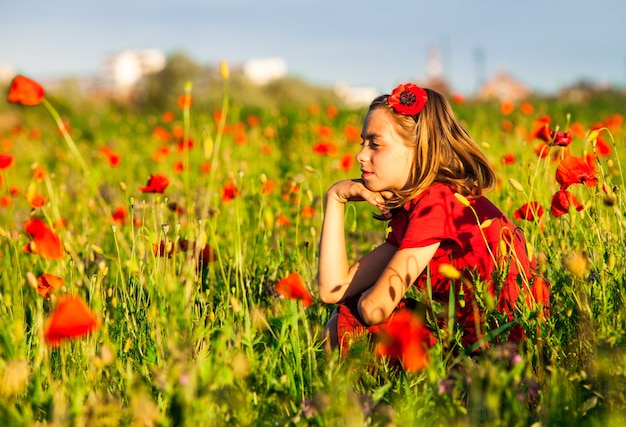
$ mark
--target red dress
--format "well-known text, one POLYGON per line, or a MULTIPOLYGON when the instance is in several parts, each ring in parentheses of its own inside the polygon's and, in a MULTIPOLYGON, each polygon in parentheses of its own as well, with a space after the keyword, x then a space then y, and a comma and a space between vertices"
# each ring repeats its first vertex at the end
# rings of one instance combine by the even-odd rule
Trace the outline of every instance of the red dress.
MULTIPOLYGON (((423 247, 436 243, 440 245, 428 266, 414 284, 420 288, 426 290, 428 273, 430 277, 433 300, 448 308, 450 296, 450 286, 453 282, 458 327, 463 328, 463 344, 468 347, 477 341, 476 324, 472 300, 474 277, 479 278, 496 299, 497 309, 512 316, 521 291, 529 305, 536 301, 545 307, 549 307, 549 291, 544 281, 537 281, 540 290, 528 285, 533 282, 535 264, 528 258, 524 237, 511 221, 492 203, 484 196, 468 199, 478 218, 470 208, 463 205, 454 195, 454 187, 440 183, 435 183, 417 197, 395 212, 390 223, 391 231, 385 241, 401 249, 423 247), (449 264, 461 271, 466 281, 452 280, 439 272, 441 264, 449 264), (491 219, 492 224, 481 229, 478 224, 491 219), (458 300, 460 288, 464 294, 464 304, 458 300), (526 278, 518 282, 520 273, 526 278), (493 280, 495 273, 501 276, 493 280)), ((373 333, 378 329, 378 325, 369 328, 360 321, 356 307, 358 296, 339 306, 338 336, 344 345, 346 335, 366 329, 373 333)), ((518 341, 523 333, 518 326, 511 331, 509 338, 518 341)), ((478 322, 482 321, 482 313, 478 313, 478 322)))

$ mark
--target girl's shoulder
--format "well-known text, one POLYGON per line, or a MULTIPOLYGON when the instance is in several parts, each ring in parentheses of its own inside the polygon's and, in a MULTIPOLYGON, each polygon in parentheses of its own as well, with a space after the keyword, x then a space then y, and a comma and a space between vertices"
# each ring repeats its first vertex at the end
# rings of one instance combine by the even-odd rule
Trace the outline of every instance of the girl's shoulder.
POLYGON ((429 203, 433 203, 453 197, 457 191, 452 185, 439 182, 434 182, 406 204, 405 209, 409 210, 419 205, 423 205, 429 203))

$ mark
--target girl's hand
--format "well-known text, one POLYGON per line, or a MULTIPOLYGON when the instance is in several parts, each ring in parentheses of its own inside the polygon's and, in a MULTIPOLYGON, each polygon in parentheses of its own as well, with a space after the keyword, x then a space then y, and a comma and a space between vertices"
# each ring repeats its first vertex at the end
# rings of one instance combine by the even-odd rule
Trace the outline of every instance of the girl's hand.
POLYGON ((336 201, 343 204, 353 201, 365 201, 377 208, 385 215, 389 213, 389 209, 386 207, 385 198, 391 196, 391 192, 372 192, 366 187, 361 179, 354 179, 350 180, 344 180, 336 183, 327 191, 327 199, 336 201))

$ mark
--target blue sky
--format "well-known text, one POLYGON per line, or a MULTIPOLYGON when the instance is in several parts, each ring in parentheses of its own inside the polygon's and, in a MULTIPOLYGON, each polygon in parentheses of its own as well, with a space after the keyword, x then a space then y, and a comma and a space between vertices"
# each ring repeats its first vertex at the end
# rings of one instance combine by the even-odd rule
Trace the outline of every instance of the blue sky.
POLYGON ((421 80, 426 74, 427 50, 434 46, 441 50, 444 74, 455 90, 466 93, 475 90, 479 79, 505 70, 533 89, 550 92, 581 79, 626 86, 626 3, 622 0, 571 1, 445 0, 383 2, 379 0, 269 0, 175 1, 153 0, 20 0, 3 2, 0 6, 0 64, 13 67, 15 71, 37 78, 96 73, 107 56, 125 49, 161 49, 167 54, 182 50, 199 63, 210 64, 225 59, 235 66, 250 58, 281 57, 286 61, 289 74, 320 84, 330 85, 341 82, 356 86, 374 86, 386 93, 401 82, 421 80), (481 66, 476 59, 479 51, 482 56, 481 66))

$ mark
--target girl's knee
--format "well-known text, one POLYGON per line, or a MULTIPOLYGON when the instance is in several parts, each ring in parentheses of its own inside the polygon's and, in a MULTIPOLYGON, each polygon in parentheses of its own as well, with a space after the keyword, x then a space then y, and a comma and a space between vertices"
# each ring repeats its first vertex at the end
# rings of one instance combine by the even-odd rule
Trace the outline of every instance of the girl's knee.
POLYGON ((331 351, 338 347, 338 334, 337 330, 338 320, 339 314, 336 308, 331 315, 325 327, 324 334, 326 340, 325 343, 325 347, 327 351, 331 351))

